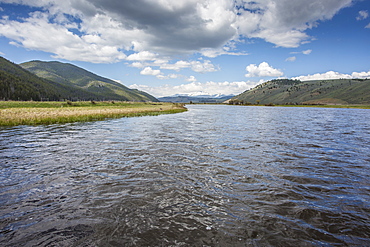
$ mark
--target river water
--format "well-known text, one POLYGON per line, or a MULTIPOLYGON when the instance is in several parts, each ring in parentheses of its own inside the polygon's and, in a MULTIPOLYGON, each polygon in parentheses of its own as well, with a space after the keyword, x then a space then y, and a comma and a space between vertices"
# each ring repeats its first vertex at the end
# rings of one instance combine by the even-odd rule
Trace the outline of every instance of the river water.
POLYGON ((307 108, 260 107, 189 105, 189 111, 180 114, 116 119, 96 122, 38 126, 23 126, 0 129, 0 246, 7 246, 365 246, 370 244, 370 110, 307 108))

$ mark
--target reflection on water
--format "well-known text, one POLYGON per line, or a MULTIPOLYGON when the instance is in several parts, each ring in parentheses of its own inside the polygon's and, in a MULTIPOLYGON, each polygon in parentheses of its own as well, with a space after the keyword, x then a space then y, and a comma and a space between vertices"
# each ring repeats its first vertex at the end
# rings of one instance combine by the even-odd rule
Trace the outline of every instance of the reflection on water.
POLYGON ((214 106, 191 105, 188 112, 154 117, 126 118, 99 122, 29 127, 0 128, 0 245, 5 246, 235 246, 318 246, 370 245, 370 181, 369 177, 370 155, 370 110, 260 107, 214 106))

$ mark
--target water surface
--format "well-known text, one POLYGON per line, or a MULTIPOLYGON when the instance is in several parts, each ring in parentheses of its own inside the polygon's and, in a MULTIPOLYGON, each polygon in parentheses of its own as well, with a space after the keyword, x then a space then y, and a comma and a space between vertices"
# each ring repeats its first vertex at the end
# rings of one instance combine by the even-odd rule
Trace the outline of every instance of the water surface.
POLYGON ((23 126, 0 129, 0 245, 5 246, 327 246, 370 245, 370 110, 346 109, 256 107, 189 105, 189 111, 179 114, 109 120, 96 122, 38 126, 23 126))

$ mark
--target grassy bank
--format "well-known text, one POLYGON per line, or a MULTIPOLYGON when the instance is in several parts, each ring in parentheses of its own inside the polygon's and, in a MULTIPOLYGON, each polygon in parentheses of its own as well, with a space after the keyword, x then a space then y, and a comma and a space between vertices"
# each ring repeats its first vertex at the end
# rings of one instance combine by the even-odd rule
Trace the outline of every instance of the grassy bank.
POLYGON ((152 103, 130 102, 115 102, 113 101, 105 102, 42 102, 30 101, 26 102, 22 101, 0 101, 0 126, 32 125, 78 122, 101 120, 112 118, 131 117, 138 116, 155 115, 175 113, 186 111, 186 109, 182 104, 164 103, 152 103))

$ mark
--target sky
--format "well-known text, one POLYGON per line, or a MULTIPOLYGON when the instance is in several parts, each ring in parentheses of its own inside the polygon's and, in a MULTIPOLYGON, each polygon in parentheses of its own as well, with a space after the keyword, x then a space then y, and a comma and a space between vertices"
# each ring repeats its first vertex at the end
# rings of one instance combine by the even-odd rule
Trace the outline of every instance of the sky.
POLYGON ((62 0, 0 0, 0 55, 13 62, 20 63, 34 60, 67 62, 81 67, 94 73, 117 81, 131 88, 135 88, 149 93, 156 97, 169 96, 180 94, 194 95, 239 94, 259 84, 272 79, 283 78, 306 80, 346 78, 370 78, 370 0, 217 0, 62 0))

